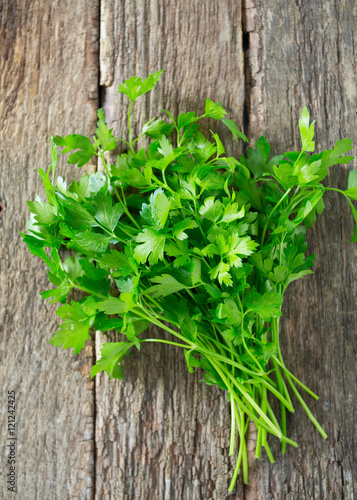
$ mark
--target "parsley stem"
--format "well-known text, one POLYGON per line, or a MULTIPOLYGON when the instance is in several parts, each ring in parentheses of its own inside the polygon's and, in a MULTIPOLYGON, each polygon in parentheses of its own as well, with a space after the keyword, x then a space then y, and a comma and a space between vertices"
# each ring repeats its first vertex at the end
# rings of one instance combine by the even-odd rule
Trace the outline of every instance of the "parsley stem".
POLYGON ((272 216, 275 211, 283 201, 289 194, 292 188, 289 188, 278 202, 274 207, 272 211, 270 212, 264 227, 262 235, 261 243, 261 247, 263 247, 265 238, 266 231, 269 223, 272 216))
POLYGON ((124 143, 128 146, 130 147, 130 143, 119 137, 115 137, 115 139, 120 141, 124 143))
POLYGON ((234 406, 235 406, 234 400, 231 396, 230 404, 231 402, 231 426, 230 439, 229 454, 230 456, 233 455, 234 451, 235 439, 235 433, 236 429, 235 420, 234 406))
POLYGON ((234 396, 237 401, 243 405, 227 379, 226 376, 230 379, 232 383, 236 386, 238 390, 244 398, 261 417, 261 420, 256 418, 253 413, 245 407, 246 413, 252 417, 258 427, 260 425, 271 433, 275 435, 280 439, 287 440, 290 444, 294 443, 297 447, 296 443, 285 436, 282 435, 281 431, 277 428, 263 412, 259 406, 255 401, 238 381, 226 370, 221 366, 219 362, 211 359, 210 360, 211 356, 207 356, 208 359, 213 366, 219 374, 228 389, 234 396))
MULTIPOLYGON (((99 154, 99 155, 103 163, 108 179, 108 181, 112 186, 116 194, 118 200, 123 206, 125 213, 138 229, 141 229, 140 225, 137 222, 132 216, 129 211, 127 207, 126 203, 124 203, 115 185, 111 183, 111 178, 107 164, 102 151, 100 149, 99 154)), ((128 236, 132 237, 132 234, 128 236)))
POLYGON ((133 103, 133 101, 132 100, 129 106, 128 113, 128 127, 130 148, 133 153, 135 154, 135 152, 132 145, 132 136, 131 121, 130 119, 131 115, 131 111, 133 103))
POLYGON ((229 488, 229 492, 233 491, 238 475, 239 469, 243 460, 243 482, 248 485, 248 470, 247 451, 245 437, 244 412, 242 415, 238 409, 240 415, 238 415, 235 403, 233 408, 235 419, 237 423, 238 431, 240 439, 239 453, 237 459, 236 464, 229 488))
POLYGON ((275 356, 271 357, 281 368, 285 374, 286 378, 288 376, 292 379, 303 389, 312 397, 316 400, 318 400, 319 396, 317 395, 300 381, 297 377, 292 374, 279 359, 275 356))
POLYGON ((93 295, 97 296, 105 300, 109 298, 108 297, 107 295, 104 295, 98 292, 94 292, 93 290, 87 289, 87 288, 74 283, 72 282, 74 281, 69 280, 70 283, 72 287, 90 294, 93 295))
POLYGON ((186 349, 192 349, 192 346, 178 343, 170 341, 163 339, 141 339, 140 342, 155 342, 173 345, 176 346, 186 349))
POLYGON ((302 397, 296 388, 294 384, 289 375, 286 375, 289 384, 295 395, 304 409, 309 418, 315 426, 320 433, 323 438, 325 439, 328 437, 326 433, 322 428, 314 416, 302 397))
POLYGON ((258 367, 260 371, 260 373, 264 373, 264 371, 261 366, 257 359, 254 357, 247 345, 245 341, 244 322, 245 314, 243 311, 243 307, 241 302, 239 296, 237 296, 238 298, 239 304, 241 308, 242 317, 241 322, 241 332, 243 344, 250 357, 251 357, 254 362, 258 367))

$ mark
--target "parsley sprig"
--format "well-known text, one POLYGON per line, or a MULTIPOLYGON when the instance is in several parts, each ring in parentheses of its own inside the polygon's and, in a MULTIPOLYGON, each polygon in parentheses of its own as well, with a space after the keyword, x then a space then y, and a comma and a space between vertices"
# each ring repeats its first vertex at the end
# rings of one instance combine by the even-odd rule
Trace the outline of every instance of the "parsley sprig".
POLYGON ((31 213, 27 233, 22 235, 32 254, 43 259, 49 268, 48 277, 54 288, 42 293, 43 297, 62 304, 57 311, 63 322, 49 343, 79 353, 93 328, 104 331, 117 330, 126 335, 126 342, 104 343, 101 357, 92 369, 91 376, 104 370, 111 378, 122 379, 122 359, 145 342, 162 342, 183 349, 189 372, 200 369, 207 385, 215 385, 226 391, 231 411, 230 455, 234 453, 236 431, 240 435, 237 460, 230 487, 232 491, 241 466, 244 482, 248 483, 248 464, 246 440, 249 419, 254 420, 258 430, 255 455, 259 458, 263 446, 270 460, 274 461, 268 442, 269 433, 280 439, 283 454, 287 445, 298 446, 286 433, 286 411, 294 412, 290 394, 294 394, 322 436, 328 437, 311 412, 300 392, 319 398, 289 371, 283 359, 279 342, 279 322, 284 292, 291 282, 312 273, 314 255, 307 256, 306 231, 324 209, 323 196, 330 189, 346 197, 356 221, 352 241, 357 241, 357 212, 352 201, 357 199, 357 170, 350 171, 347 191, 321 184, 332 165, 350 162, 354 157, 342 156, 353 147, 350 139, 339 140, 333 149, 314 154, 314 125, 305 106, 299 121, 302 149, 270 158, 270 147, 263 135, 238 159, 227 155, 220 137, 213 131, 209 139, 200 132, 200 120, 207 118, 223 122, 237 139, 249 142, 220 104, 207 99, 204 114, 198 117, 194 112, 181 113, 176 119, 165 109, 166 119, 153 118, 145 124, 140 135, 133 139, 131 120, 132 107, 138 98, 153 89, 162 74, 160 70, 143 80, 135 75, 119 86, 119 92, 129 97, 127 138, 116 137, 106 124, 103 110, 99 110, 95 136, 91 139, 78 134, 51 138, 51 164, 47 171, 39 169, 48 200, 27 202, 31 213), (94 155, 101 159, 105 171, 84 175, 69 185, 60 177, 56 177, 57 146, 63 147, 62 153, 69 153, 68 162, 83 167, 94 155), (170 333, 173 340, 142 337, 150 322, 170 333), (82 290, 82 299, 68 303, 67 297, 72 289, 82 290), (127 146, 128 151, 113 158, 113 152, 120 142, 127 146), (276 397, 280 404, 280 419, 275 415, 271 402, 276 397), (144 136, 151 140, 146 148, 137 148, 144 136), (60 250, 64 246, 72 254, 63 261, 60 250))

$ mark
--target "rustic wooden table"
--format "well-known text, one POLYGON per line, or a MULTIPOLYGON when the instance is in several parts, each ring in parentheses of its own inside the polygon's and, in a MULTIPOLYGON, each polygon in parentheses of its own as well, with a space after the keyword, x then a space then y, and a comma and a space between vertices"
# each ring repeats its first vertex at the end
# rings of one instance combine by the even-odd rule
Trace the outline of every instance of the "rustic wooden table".
MULTIPOLYGON (((156 91, 139 101, 133 120, 141 125, 164 108, 174 112, 203 109, 205 97, 221 102, 241 129, 245 129, 252 142, 264 133, 276 153, 298 147, 298 118, 304 103, 317 121, 317 145, 322 149, 347 136, 357 140, 357 3, 353 0, 319 2, 304 0, 219 0, 165 0, 88 0, 64 1, 14 0, 1 3, 0 88, 0 200, 5 207, 0 224, 0 271, 1 443, 2 448, 0 498, 8 498, 6 488, 6 391, 16 390, 18 499, 84 499, 167 500, 225 499, 233 464, 228 455, 229 433, 229 410, 223 394, 200 383, 201 374, 188 374, 183 355, 171 347, 148 345, 125 362, 125 382, 111 381, 103 374, 90 381, 89 372, 104 339, 98 332, 81 356, 49 346, 48 342, 59 322, 54 306, 42 301, 38 294, 48 286, 45 270, 21 242, 19 231, 24 229, 28 214, 25 201, 42 192, 36 169, 49 164, 49 134, 94 133, 97 108, 101 106, 117 134, 125 125, 124 102, 117 92, 118 83, 135 74, 143 76, 161 68, 166 70, 156 91)), ((329 435, 325 442, 300 408, 288 419, 288 432, 301 446, 281 456, 278 442, 271 441, 277 463, 270 465, 266 456, 258 463, 252 456, 249 487, 239 482, 230 498, 247 500, 352 499, 357 496, 356 391, 356 288, 357 246, 349 243, 353 225, 346 201, 329 192, 325 211, 309 235, 310 249, 318 257, 314 275, 291 285, 280 327, 284 353, 296 375, 322 397, 310 406, 329 435)), ((333 167, 330 180, 343 189, 348 179, 346 166, 333 167)), ((68 178, 80 172, 74 167, 66 166, 62 158, 59 174, 68 178)), ((239 154, 239 147, 224 133, 232 153, 239 154)))

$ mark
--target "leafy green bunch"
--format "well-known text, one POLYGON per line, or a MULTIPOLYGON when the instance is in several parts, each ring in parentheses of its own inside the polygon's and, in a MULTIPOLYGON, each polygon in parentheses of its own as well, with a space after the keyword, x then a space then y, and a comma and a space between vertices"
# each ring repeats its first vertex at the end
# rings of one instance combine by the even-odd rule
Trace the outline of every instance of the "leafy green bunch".
POLYGON ((48 200, 28 202, 31 214, 27 233, 22 235, 31 252, 47 263, 49 280, 55 286, 41 295, 61 304, 57 313, 64 320, 49 343, 79 353, 89 339, 91 328, 104 331, 117 330, 126 336, 126 341, 105 343, 91 376, 103 370, 112 378, 122 379, 122 361, 132 348, 140 349, 144 342, 160 342, 183 349, 189 372, 201 369, 206 384, 215 385, 226 391, 231 411, 230 454, 234 453, 236 432, 240 435, 237 460, 230 487, 232 491, 241 465, 244 483, 249 481, 246 439, 249 420, 253 420, 258 430, 255 455, 259 458, 263 446, 270 460, 274 461, 268 442, 268 434, 277 436, 285 453, 287 444, 298 446, 286 434, 286 411, 294 412, 290 394, 294 393, 323 437, 327 437, 300 394, 301 389, 317 400, 316 395, 292 374, 285 365, 279 345, 279 321, 284 293, 289 283, 311 273, 314 255, 307 256, 306 232, 324 208, 323 195, 329 190, 340 191, 350 203, 356 223, 352 241, 357 241, 357 213, 351 200, 357 200, 357 170, 350 171, 348 190, 342 191, 321 184, 330 166, 351 161, 353 156, 341 156, 353 147, 350 139, 339 140, 333 149, 314 154, 314 126, 305 107, 299 121, 302 146, 301 152, 289 152, 270 158, 270 145, 263 136, 238 159, 227 154, 218 134, 211 131, 209 139, 200 132, 199 123, 203 118, 222 121, 237 139, 249 142, 220 104, 207 99, 204 114, 198 117, 194 112, 181 113, 176 119, 166 109, 167 120, 154 118, 145 124, 140 135, 133 138, 130 112, 135 101, 154 87, 160 77, 161 70, 143 80, 136 76, 125 81, 118 90, 129 98, 127 139, 116 137, 106 124, 103 110, 99 110, 95 136, 91 139, 78 134, 51 138, 51 164, 47 171, 39 169, 48 200), (104 169, 67 184, 56 174, 57 146, 63 147, 63 153, 70 153, 68 162, 82 167, 93 157, 101 158, 104 169), (142 335, 151 323, 172 334, 171 338, 148 338, 142 335), (117 155, 114 163, 109 160, 120 142, 127 146, 127 153, 117 155), (80 301, 66 300, 73 288, 83 292, 80 301), (276 397, 280 405, 280 417, 274 414, 272 402, 276 397), (145 135, 149 147, 138 149, 137 145, 145 135))

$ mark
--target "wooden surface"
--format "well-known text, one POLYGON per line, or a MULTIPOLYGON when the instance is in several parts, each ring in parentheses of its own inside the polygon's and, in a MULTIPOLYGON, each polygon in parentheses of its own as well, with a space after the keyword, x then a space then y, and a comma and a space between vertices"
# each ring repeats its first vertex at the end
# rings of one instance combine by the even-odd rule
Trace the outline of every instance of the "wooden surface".
MULTIPOLYGON (((325 199, 326 209, 309 234, 310 251, 317 254, 315 274, 291 285, 287 295, 281 327, 283 352, 295 374, 321 396, 319 401, 306 400, 328 434, 328 438, 323 441, 302 410, 298 410, 288 420, 288 432, 300 445, 298 450, 289 449, 283 458, 275 445, 277 463, 256 462, 251 474, 251 483, 245 492, 245 499, 354 499, 357 495, 356 415, 357 411, 356 385, 357 297, 357 246, 349 242, 353 227, 348 205, 343 198, 329 192, 325 199)), ((268 136, 276 152, 299 146, 297 112, 305 103, 316 122, 316 143, 319 149, 332 147, 339 138, 350 137, 357 142, 357 96, 356 85, 357 67, 355 47, 357 36, 357 3, 348 1, 301 2, 269 1, 246 4, 244 28, 249 38, 247 66, 249 70, 249 137, 253 139, 262 133, 268 136)), ((347 184, 347 168, 339 164, 330 170, 329 183, 343 190, 347 184)))
MULTIPOLYGON (((49 133, 93 133, 96 107, 102 106, 117 135, 125 129, 126 104, 117 93, 117 85, 131 75, 166 69, 157 90, 140 100, 132 118, 140 125, 165 108, 174 112, 203 109, 205 96, 221 102, 240 127, 246 126, 251 141, 264 132, 275 153, 299 146, 297 116, 305 103, 316 121, 318 148, 331 147, 336 140, 348 136, 357 141, 356 33, 357 6, 353 0, 316 2, 280 0, 234 2, 229 0, 193 1, 119 1, 37 2, 8 2, 1 15, 0 196, 7 208, 0 218, 0 307, 0 351, 2 383, 1 418, 2 444, 6 437, 4 400, 7 390, 17 390, 18 448, 18 498, 67 498, 131 500, 196 500, 217 499, 257 500, 354 499, 357 495, 357 458, 354 420, 357 410, 356 385, 356 288, 357 246, 349 243, 353 223, 346 202, 331 192, 326 199, 326 209, 309 235, 310 250, 318 255, 314 275, 292 284, 285 302, 281 333, 283 352, 295 374, 321 396, 318 402, 307 401, 329 435, 324 442, 302 410, 288 417, 288 432, 301 446, 281 456, 276 442, 270 441, 277 463, 270 465, 266 456, 259 462, 251 459, 250 484, 244 488, 240 480, 233 495, 226 495, 233 464, 228 456, 229 411, 223 394, 200 383, 201 374, 188 374, 182 354, 171 347, 146 345, 125 362, 125 381, 110 381, 101 373, 92 384, 88 371, 104 340, 113 337, 97 332, 95 344, 77 357, 47 344, 58 323, 54 307, 42 301, 38 293, 47 287, 46 273, 21 242, 18 231, 24 228, 27 213, 25 201, 41 191, 35 168, 49 163, 49 133)), ((339 165, 331 170, 330 181, 344 189, 347 179, 347 168, 339 165)), ((68 166, 60 170, 69 179, 76 171, 68 166)), ((5 451, 0 466, 3 492, 5 451)), ((228 139, 232 153, 239 154, 239 147, 228 139)))
MULTIPOLYGON (((49 134, 77 132, 94 134, 98 93, 98 65, 99 7, 96 0, 67 3, 55 0, 50 2, 16 0, 4 3, 1 15, 0 72, 1 86, 0 109, 0 193, 6 205, 0 229, 0 300, 1 424, 0 497, 5 499, 15 496, 6 490, 7 391, 16 390, 17 452, 16 468, 18 499, 93 499, 94 481, 94 386, 88 375, 93 361, 93 346, 88 345, 86 352, 77 357, 71 352, 53 348, 48 342, 59 324, 55 306, 41 300, 40 292, 49 288, 45 266, 26 249, 18 231, 24 231, 28 213, 26 201, 44 195, 36 168, 46 169, 50 161, 49 134)), ((61 162, 60 174, 70 177, 79 172, 61 162)))

